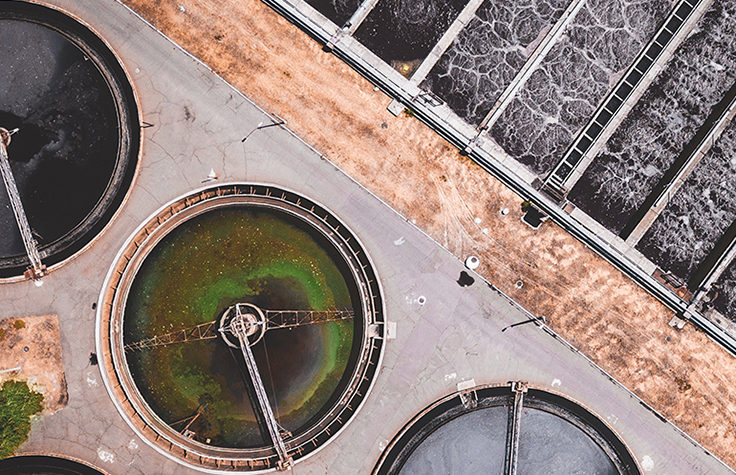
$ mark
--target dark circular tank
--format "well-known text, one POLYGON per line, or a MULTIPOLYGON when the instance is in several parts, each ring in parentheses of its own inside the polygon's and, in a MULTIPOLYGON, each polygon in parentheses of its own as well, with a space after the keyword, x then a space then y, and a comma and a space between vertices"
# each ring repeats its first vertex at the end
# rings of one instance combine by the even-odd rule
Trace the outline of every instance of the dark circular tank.
POLYGON ((384 331, 380 290, 370 262, 354 235, 324 208, 297 194, 270 186, 228 185, 208 189, 173 202, 142 226, 123 250, 106 283, 101 303, 99 342, 109 389, 129 423, 157 448, 187 464, 227 470, 265 470, 306 457, 336 435, 357 411, 370 388, 382 354, 384 331), (252 353, 252 364, 237 338, 223 338, 223 332, 241 308, 251 328, 243 338, 252 353), (284 446, 282 453, 268 426, 273 419, 284 446), (265 330, 256 332, 256 325, 267 325, 265 330), (259 384, 266 396, 259 400, 259 384))
POLYGON ((517 395, 512 386, 482 387, 448 396, 427 408, 403 429, 385 450, 374 471, 374 475, 417 475, 483 473, 506 473, 510 464, 515 463, 517 473, 556 475, 576 474, 605 475, 641 475, 636 462, 624 444, 612 430, 591 412, 565 397, 538 389, 528 389, 517 395))
POLYGON ((0 475, 104 475, 103 473, 89 466, 76 461, 54 456, 18 456, 0 460, 0 475))
MULTIPOLYGON (((9 130, 18 128, 6 150, 15 182, 43 263, 49 267, 64 260, 80 250, 96 236, 110 220, 124 199, 135 173, 139 153, 140 125, 134 92, 120 63, 104 42, 88 28, 62 12, 37 4, 14 1, 0 2, 0 85, 0 126, 9 130)), ((0 181, 0 270, 0 279, 22 275, 29 263, 4 182, 0 181)))

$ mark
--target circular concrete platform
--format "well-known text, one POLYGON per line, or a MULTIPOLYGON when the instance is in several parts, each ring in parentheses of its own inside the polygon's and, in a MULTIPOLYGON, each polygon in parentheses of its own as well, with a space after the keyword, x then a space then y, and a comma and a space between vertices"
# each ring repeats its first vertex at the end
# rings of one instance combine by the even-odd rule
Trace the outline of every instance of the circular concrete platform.
POLYGON ((179 462, 198 468, 228 471, 262 471, 305 458, 334 438, 358 411, 371 387, 384 350, 384 322, 381 290, 371 262, 357 238, 335 216, 315 202, 287 190, 267 185, 233 184, 207 188, 173 201, 147 220, 127 242, 109 272, 98 306, 98 348, 107 388, 128 424, 154 448, 179 462), (252 361, 234 344, 229 345, 218 333, 223 312, 232 311, 234 305, 242 305, 244 310, 257 305, 269 326, 264 338, 252 341, 252 361), (267 429, 269 418, 274 416, 283 449, 267 429), (261 381, 257 383, 251 371, 254 365, 261 381), (263 400, 258 397, 259 384, 265 392, 263 400))

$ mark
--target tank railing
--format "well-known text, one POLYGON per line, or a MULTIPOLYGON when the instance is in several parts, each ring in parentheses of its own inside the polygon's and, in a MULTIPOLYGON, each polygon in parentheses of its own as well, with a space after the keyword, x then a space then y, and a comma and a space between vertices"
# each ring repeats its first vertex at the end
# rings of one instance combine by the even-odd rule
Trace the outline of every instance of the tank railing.
MULTIPOLYGON (((257 184, 230 184, 220 186, 220 195, 207 189, 185 197, 161 210, 138 233, 121 256, 121 262, 111 273, 109 302, 102 303, 109 313, 114 313, 112 302, 119 287, 124 286, 120 281, 134 256, 152 236, 157 238, 156 229, 163 226, 168 227, 170 219, 205 201, 230 196, 264 197, 294 206, 309 216, 306 220, 317 222, 323 230, 340 250, 360 282, 362 311, 371 318, 369 323, 385 323, 384 307, 379 280, 373 270, 373 265, 357 239, 344 225, 321 206, 293 192, 269 185, 257 184)), ((318 450, 330 437, 343 429, 362 405, 374 382, 374 377, 380 365, 385 339, 366 335, 363 349, 358 359, 356 370, 347 387, 343 389, 339 402, 308 430, 284 442, 292 458, 303 458, 318 450)), ((240 455, 226 455, 192 446, 183 439, 178 438, 141 412, 139 397, 131 388, 129 378, 119 376, 109 387, 124 404, 122 409, 130 416, 133 424, 155 437, 155 442, 168 451, 184 451, 185 457, 202 466, 216 469, 224 464, 233 468, 265 469, 278 467, 281 461, 276 453, 240 458, 240 455)), ((113 327, 103 323, 103 334, 110 334, 113 327)), ((116 352, 127 352, 124 344, 112 349, 116 352)), ((112 362, 117 373, 119 363, 112 362)))
POLYGON ((167 346, 173 344, 210 339, 214 339, 218 337, 216 321, 212 321, 189 328, 161 335, 157 335, 143 340, 125 345, 125 351, 131 351, 142 350, 162 346, 167 346))

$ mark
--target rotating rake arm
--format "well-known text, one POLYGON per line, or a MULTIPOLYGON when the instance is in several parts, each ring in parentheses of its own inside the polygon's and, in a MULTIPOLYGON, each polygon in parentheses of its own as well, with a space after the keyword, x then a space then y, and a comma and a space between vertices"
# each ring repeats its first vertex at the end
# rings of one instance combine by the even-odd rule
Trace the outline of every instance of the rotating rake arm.
POLYGON ((125 351, 131 351, 148 349, 160 346, 166 346, 171 344, 217 338, 218 334, 217 321, 212 321, 189 328, 161 335, 157 335, 153 337, 125 345, 125 351))
POLYGON ((238 338, 251 381, 253 385, 261 412, 266 424, 269 434, 279 458, 278 470, 284 470, 289 469, 292 464, 292 459, 288 454, 285 444, 281 435, 279 427, 270 404, 254 357, 248 339, 249 329, 248 327, 250 323, 241 314, 239 306, 236 306, 236 315, 228 327, 222 330, 228 331, 238 338))
POLYGON ((264 310, 266 318, 266 329, 294 328, 298 326, 345 320, 354 318, 354 312, 351 310, 341 310, 334 309, 325 311, 289 310, 264 310))
POLYGON ((31 265, 29 272, 32 278, 37 279, 43 276, 45 272, 45 266, 42 264, 36 241, 33 237, 31 229, 24 209, 19 194, 9 161, 6 147, 10 142, 10 136, 19 129, 8 132, 5 128, 0 128, 0 173, 10 200, 12 209, 20 232, 25 249, 31 265))

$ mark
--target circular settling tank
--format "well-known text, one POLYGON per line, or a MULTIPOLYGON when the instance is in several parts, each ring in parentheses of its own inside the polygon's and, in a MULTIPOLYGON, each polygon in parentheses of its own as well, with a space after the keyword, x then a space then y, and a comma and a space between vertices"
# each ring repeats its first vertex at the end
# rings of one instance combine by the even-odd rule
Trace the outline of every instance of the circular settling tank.
POLYGON ((104 475, 102 472, 82 463, 64 458, 52 456, 18 456, 0 460, 0 475, 104 475))
MULTIPOLYGON (((43 264, 49 267, 71 256, 92 240, 109 221, 122 202, 133 178, 138 158, 140 135, 138 112, 133 90, 119 61, 103 41, 88 28, 62 12, 32 3, 9 1, 0 3, 0 90, 0 126, 8 130, 18 129, 7 148, 7 156, 20 201, 43 264)), ((3 179, 0 189, 0 279, 22 275, 30 263, 18 225, 10 204, 10 195, 3 179)))
POLYGON ((222 470, 264 470, 288 465, 312 453, 333 436, 350 420, 369 390, 382 353, 384 331, 381 294, 371 264, 354 235, 324 208, 298 195, 271 186, 231 185, 212 188, 180 199, 161 210, 130 239, 108 277, 100 302, 98 338, 109 389, 127 420, 150 443, 163 452, 187 464, 222 470))
POLYGON ((572 474, 609 475, 641 475, 636 462, 623 443, 610 428, 592 413, 569 399, 549 392, 514 385, 501 387, 482 387, 449 396, 428 407, 403 429, 385 450, 374 471, 376 475, 415 475, 482 473, 506 473, 562 475, 572 474))

